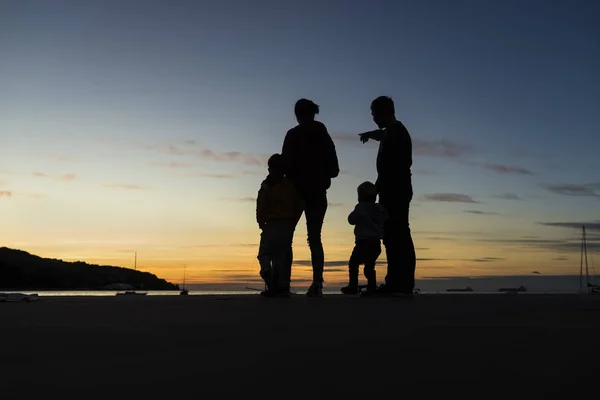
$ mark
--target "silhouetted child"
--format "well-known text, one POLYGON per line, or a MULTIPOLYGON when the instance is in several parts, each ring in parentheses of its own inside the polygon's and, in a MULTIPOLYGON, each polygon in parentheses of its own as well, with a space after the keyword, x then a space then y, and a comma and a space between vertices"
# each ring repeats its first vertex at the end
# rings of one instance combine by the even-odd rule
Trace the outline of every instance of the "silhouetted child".
POLYGON ((349 261, 349 284, 341 289, 343 294, 359 294, 358 284, 359 266, 364 263, 364 274, 367 280, 367 289, 366 294, 372 294, 377 290, 375 264, 381 252, 381 241, 384 231, 384 224, 388 216, 385 208, 376 202, 377 192, 375 185, 367 181, 358 186, 357 190, 358 196, 358 203, 348 217, 348 222, 352 225, 354 225, 355 245, 349 261))
POLYGON ((292 241, 295 227, 301 215, 303 209, 301 200, 293 183, 284 176, 284 169, 283 160, 280 154, 273 154, 268 161, 268 175, 262 183, 258 194, 256 208, 256 218, 261 231, 261 238, 257 257, 260 265, 260 275, 268 288, 260 294, 270 297, 290 295, 290 285, 292 241))

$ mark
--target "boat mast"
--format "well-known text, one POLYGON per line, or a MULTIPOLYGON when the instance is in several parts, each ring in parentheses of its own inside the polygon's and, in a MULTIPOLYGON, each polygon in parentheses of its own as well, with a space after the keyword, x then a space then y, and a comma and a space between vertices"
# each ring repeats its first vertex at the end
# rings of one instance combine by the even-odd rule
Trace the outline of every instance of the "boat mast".
POLYGON ((583 243, 585 259, 586 279, 586 288, 589 293, 590 287, 589 269, 588 266, 587 250, 586 233, 585 226, 583 226, 583 243))
POLYGON ((134 252, 134 270, 137 270, 137 252, 138 251, 134 252))
POLYGON ((581 244, 580 259, 580 266, 579 285, 579 292, 582 292, 582 287, 583 267, 583 258, 584 250, 585 232, 585 228, 586 227, 582 226, 582 233, 583 231, 581 244))
POLYGON ((186 269, 187 265, 184 265, 184 271, 183 284, 183 288, 185 291, 185 287, 186 273, 186 269))

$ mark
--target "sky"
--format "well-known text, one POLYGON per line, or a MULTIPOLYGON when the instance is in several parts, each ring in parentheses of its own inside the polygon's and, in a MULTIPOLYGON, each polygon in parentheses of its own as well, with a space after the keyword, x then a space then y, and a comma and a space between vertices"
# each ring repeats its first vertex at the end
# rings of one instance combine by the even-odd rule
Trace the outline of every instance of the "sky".
MULTIPOLYGON (((344 281, 354 237, 346 219, 356 202, 356 187, 365 180, 375 181, 376 142, 360 143, 357 134, 375 128, 369 111, 370 101, 382 94, 394 98, 398 117, 407 127, 413 139, 413 184, 415 193, 411 208, 411 227, 418 257, 416 277, 515 275, 538 272, 549 275, 578 273, 581 224, 587 225, 590 258, 600 247, 600 111, 600 24, 600 3, 593 1, 442 1, 289 1, 237 0, 199 1, 109 0, 103 1, 3 0, 0 9, 0 246, 21 249, 40 256, 133 268, 137 251, 137 268, 179 284, 187 265, 187 282, 231 284, 258 278, 257 248, 260 232, 255 220, 255 199, 270 155, 280 151, 285 133, 296 124, 292 108, 297 98, 310 98, 322 107, 318 119, 326 125, 336 145, 342 173, 332 183, 323 234, 326 257, 326 284, 344 281)), ((303 282, 311 275, 304 217, 294 237, 294 282, 303 282)), ((385 275, 385 254, 379 262, 379 278, 385 275)))

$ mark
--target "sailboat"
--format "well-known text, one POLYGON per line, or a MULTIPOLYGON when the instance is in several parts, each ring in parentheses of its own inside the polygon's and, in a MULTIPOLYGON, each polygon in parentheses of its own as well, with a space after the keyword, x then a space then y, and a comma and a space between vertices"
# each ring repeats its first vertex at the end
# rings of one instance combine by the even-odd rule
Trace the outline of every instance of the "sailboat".
MULTIPOLYGON (((126 290, 128 291, 118 293, 115 295, 120 296, 142 296, 147 295, 147 292, 137 292, 134 290, 126 290)), ((137 252, 135 252, 134 255, 134 270, 137 270, 137 252)))
POLYGON ((182 289, 180 292, 180 295, 188 296, 189 292, 185 287, 186 269, 186 265, 184 265, 184 273, 182 289))
POLYGON ((591 283, 588 264, 587 250, 586 231, 585 226, 582 226, 582 239, 581 248, 580 269, 579 292, 584 293, 596 294, 600 294, 600 285, 591 283), (583 267, 585 263, 586 285, 586 290, 583 290, 583 267))

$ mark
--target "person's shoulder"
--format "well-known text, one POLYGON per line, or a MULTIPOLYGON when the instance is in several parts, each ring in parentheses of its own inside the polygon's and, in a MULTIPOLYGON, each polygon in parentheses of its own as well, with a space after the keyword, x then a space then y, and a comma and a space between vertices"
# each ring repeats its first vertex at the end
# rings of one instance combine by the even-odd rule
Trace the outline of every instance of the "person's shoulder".
POLYGON ((396 132, 399 133, 399 134, 407 137, 410 138, 410 134, 404 123, 400 121, 396 121, 396 123, 394 124, 396 128, 396 132))
POLYGON ((266 178, 261 182, 260 189, 261 190, 266 190, 270 189, 271 185, 269 183, 268 179, 266 178))
POLYGON ((290 128, 286 133, 285 137, 289 139, 290 138, 292 138, 298 136, 298 134, 301 128, 300 128, 298 124, 297 126, 290 128))
POLYGON ((326 126, 323 122, 315 120, 312 129, 317 132, 323 135, 327 135, 329 134, 326 126))
POLYGON ((326 126, 323 122, 316 120, 314 120, 313 125, 318 129, 327 130, 326 126))
POLYGON ((405 126, 401 121, 397 121, 386 129, 386 137, 387 141, 411 141, 411 138, 407 128, 405 126))

